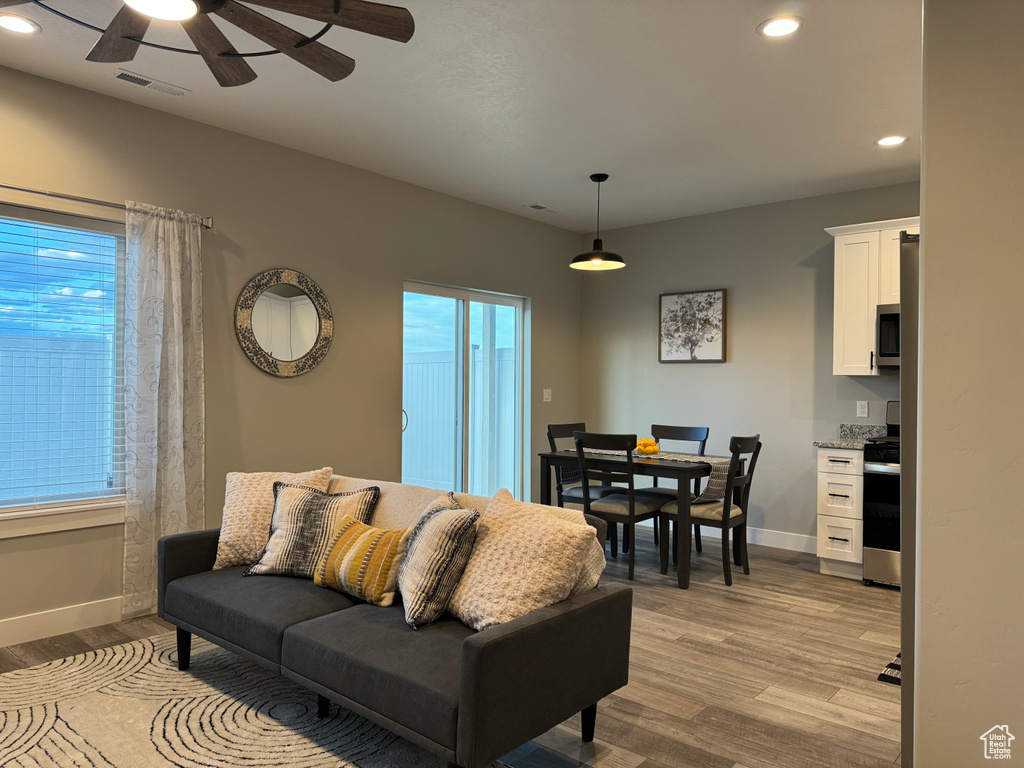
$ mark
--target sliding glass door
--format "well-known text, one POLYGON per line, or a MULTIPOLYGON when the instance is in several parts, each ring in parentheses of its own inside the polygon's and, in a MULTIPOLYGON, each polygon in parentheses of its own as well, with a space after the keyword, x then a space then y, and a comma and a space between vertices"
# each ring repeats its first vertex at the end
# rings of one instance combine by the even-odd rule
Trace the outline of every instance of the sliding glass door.
POLYGON ((524 299, 427 285, 407 284, 404 299, 403 378, 403 482, 488 496, 503 487, 522 498, 523 408, 524 374, 524 299))

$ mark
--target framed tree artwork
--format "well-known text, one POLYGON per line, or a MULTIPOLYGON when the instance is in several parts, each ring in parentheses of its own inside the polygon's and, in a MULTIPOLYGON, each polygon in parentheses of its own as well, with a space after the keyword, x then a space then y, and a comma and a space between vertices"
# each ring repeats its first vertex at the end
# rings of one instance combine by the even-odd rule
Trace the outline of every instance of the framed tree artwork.
POLYGON ((659 362, 673 363, 686 362, 726 362, 726 332, 725 289, 717 290, 664 294, 660 296, 659 362))

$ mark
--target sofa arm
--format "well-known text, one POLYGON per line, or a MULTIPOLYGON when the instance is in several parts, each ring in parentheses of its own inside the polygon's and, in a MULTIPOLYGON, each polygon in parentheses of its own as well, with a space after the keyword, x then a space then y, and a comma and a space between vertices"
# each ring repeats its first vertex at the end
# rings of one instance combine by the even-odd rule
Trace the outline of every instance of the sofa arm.
POLYGON ((161 537, 158 542, 158 571, 157 578, 158 616, 164 618, 164 598, 167 585, 172 581, 180 577, 211 570, 215 565, 220 529, 201 530, 161 537))
POLYGON ((604 585, 552 606, 537 610, 513 621, 483 630, 464 641, 458 714, 457 764, 463 768, 479 768, 546 731, 628 683, 632 590, 622 585, 604 585))

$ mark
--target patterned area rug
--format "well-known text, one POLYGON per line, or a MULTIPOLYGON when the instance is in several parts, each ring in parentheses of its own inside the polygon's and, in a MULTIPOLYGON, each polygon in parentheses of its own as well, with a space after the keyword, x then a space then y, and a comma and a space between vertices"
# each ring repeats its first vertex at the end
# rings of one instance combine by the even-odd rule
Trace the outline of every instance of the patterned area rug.
POLYGON ((897 685, 901 685, 901 654, 898 654, 896 658, 886 666, 887 667, 879 675, 877 680, 897 685))
POLYGON ((195 637, 190 671, 178 672, 174 634, 167 634, 0 675, 0 766, 7 768, 242 768, 444 768, 447 762, 352 713, 332 705, 331 717, 317 719, 315 694, 232 653, 195 637))

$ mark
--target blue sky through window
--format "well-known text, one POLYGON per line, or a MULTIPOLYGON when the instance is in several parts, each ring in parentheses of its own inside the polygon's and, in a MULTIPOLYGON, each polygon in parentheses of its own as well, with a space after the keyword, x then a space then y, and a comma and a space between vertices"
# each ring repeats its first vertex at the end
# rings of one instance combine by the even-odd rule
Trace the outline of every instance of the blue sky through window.
MULTIPOLYGON (((456 344, 457 324, 457 299, 406 292, 404 296, 404 318, 403 349, 406 354, 424 352, 452 350, 456 344)), ((501 348, 513 348, 515 340, 515 311, 510 307, 499 306, 496 316, 496 347, 501 348)), ((470 344, 479 346, 481 342, 481 322, 483 307, 480 303, 472 303, 470 309, 471 316, 470 329, 470 344)))

